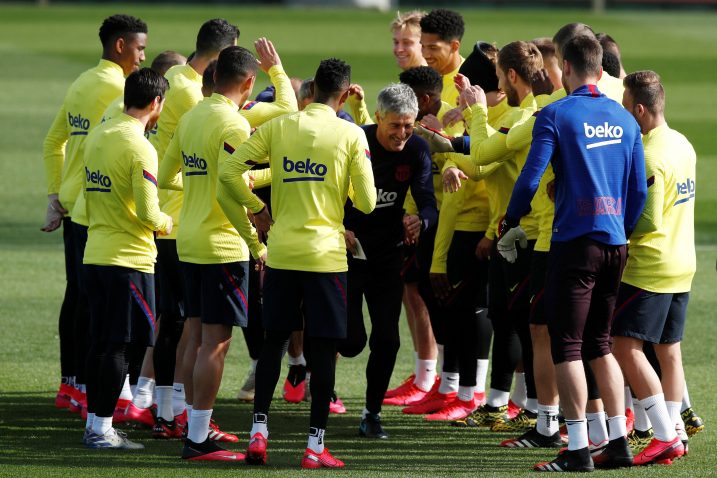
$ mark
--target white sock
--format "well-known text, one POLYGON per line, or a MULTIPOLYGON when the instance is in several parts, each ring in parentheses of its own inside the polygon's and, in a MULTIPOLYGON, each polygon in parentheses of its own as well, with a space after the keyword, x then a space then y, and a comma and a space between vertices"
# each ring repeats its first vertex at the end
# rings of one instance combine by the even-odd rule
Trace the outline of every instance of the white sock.
POLYGON ((627 433, 626 428, 626 416, 622 415, 612 417, 608 418, 608 428, 609 432, 608 439, 611 441, 617 439, 626 437, 627 433))
POLYGON ((89 413, 88 411, 86 422, 86 429, 92 429, 95 416, 95 413, 89 413))
POLYGON ((553 436, 559 429, 559 423, 558 421, 559 405, 546 405, 538 404, 538 416, 536 424, 537 430, 542 436, 553 436))
MULTIPOLYGON (((258 363, 258 359, 251 359, 250 362, 250 368, 253 373, 256 369, 257 363, 258 363)), ((303 354, 302 355, 303 357, 303 354)))
POLYGON ((103 417, 95 416, 92 427, 93 432, 99 435, 103 435, 109 431, 112 427, 112 416, 108 417, 103 417))
POLYGON ((173 387, 169 386, 156 386, 155 391, 157 398, 157 415, 167 421, 171 421, 174 420, 173 398, 173 387))
POLYGON ((503 391, 491 388, 489 392, 486 404, 493 407, 498 407, 503 406, 508 404, 509 398, 510 395, 508 391, 503 391))
POLYGON ((591 413, 586 413, 586 417, 587 421, 589 438, 594 445, 598 445, 608 440, 608 433, 606 423, 606 415, 604 411, 591 413))
POLYGON ((629 386, 625 386, 624 389, 624 394, 625 408, 628 409, 633 409, 633 402, 631 390, 629 386))
POLYGON ((187 403, 185 406, 187 413, 187 425, 188 427, 191 422, 191 420, 193 407, 192 405, 187 403))
POLYGON ((416 363, 414 384, 421 390, 426 392, 430 390, 435 382, 436 372, 437 360, 424 360, 416 358, 416 363))
POLYGON ((680 409, 683 403, 679 402, 666 401, 666 405, 670 419, 675 426, 676 430, 684 430, 684 423, 682 419, 680 409))
POLYGON ((675 426, 670 418, 664 398, 664 394, 661 393, 644 399, 641 402, 651 422, 655 438, 662 441, 670 441, 674 439, 676 435, 675 426))
POLYGON ((172 387, 173 389, 172 396, 172 400, 173 416, 177 416, 182 414, 186 408, 186 401, 185 388, 183 383, 174 382, 172 387))
POLYGON ((639 431, 644 432, 652 428, 650 421, 639 399, 635 399, 633 402, 633 410, 635 418, 634 429, 639 431))
POLYGON ((306 366, 306 361, 304 356, 302 352, 300 355, 296 357, 292 357, 290 354, 288 357, 288 362, 289 366, 293 366, 300 365, 306 366))
POLYGON ((510 398, 513 402, 521 408, 525 408, 526 404, 527 396, 527 392, 525 380, 525 374, 521 372, 517 372, 513 375, 515 376, 515 386, 512 394, 510 398))
POLYGON ((525 409, 533 413, 537 413, 538 405, 538 403, 537 398, 529 398, 526 400, 526 404, 525 409))
POLYGON ((137 384, 135 393, 133 393, 133 404, 139 408, 144 409, 151 407, 152 403, 153 393, 155 384, 155 380, 150 378, 140 376, 137 384))
POLYGON ((440 368, 442 374, 443 371, 444 361, 444 346, 441 344, 437 344, 438 358, 438 368, 440 368))
POLYGON ((476 393, 484 393, 489 364, 489 360, 485 359, 477 359, 476 384, 476 393))
POLYGON ((308 441, 308 445, 307 447, 316 453, 321 454, 324 450, 324 439, 325 429, 322 429, 311 427, 309 432, 308 441))
POLYGON ((418 365, 419 355, 418 357, 418 352, 414 350, 413 354, 414 356, 414 375, 418 375, 419 366, 418 365))
MULTIPOLYGON (((361 413, 362 419, 365 419, 368 414, 372 414, 371 413, 367 408, 364 408, 361 413)), ((380 417, 380 411, 377 415, 380 417)))
POLYGON ((574 451, 588 447, 588 429, 586 420, 567 420, 566 418, 565 422, 568 433, 568 450, 574 451))
POLYGON ((685 382, 683 394, 683 398, 682 403, 681 412, 689 408, 691 408, 691 404, 687 386, 686 382, 685 382))
POLYGON ((129 382, 129 375, 126 375, 125 380, 123 384, 123 387, 120 394, 119 399, 131 401, 133 398, 133 396, 129 382))
POLYGON ((130 385, 130 391, 132 395, 133 399, 136 394, 137 389, 137 385, 135 383, 134 385, 130 385))
POLYGON ((467 402, 471 401, 474 397, 474 387, 470 386, 459 386, 457 395, 458 399, 462 401, 467 402))
POLYGON ((439 388, 439 393, 446 394, 451 393, 455 393, 458 391, 459 381, 459 374, 454 372, 441 372, 441 382, 439 388))
POLYGON ((191 419, 188 431, 188 439, 196 443, 202 443, 208 438, 209 425, 213 409, 205 410, 201 410, 193 409, 191 413, 191 419))
POLYGON ((253 421, 252 428, 250 434, 250 438, 254 436, 256 433, 260 433, 265 437, 263 438, 268 438, 269 433, 268 430, 268 415, 261 413, 253 413, 253 421))

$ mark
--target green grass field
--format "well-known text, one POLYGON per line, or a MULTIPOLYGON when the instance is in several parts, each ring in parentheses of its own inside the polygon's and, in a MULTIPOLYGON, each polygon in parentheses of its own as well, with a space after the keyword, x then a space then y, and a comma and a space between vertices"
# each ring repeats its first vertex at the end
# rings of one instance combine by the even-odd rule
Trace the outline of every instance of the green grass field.
MULTIPOLYGON (((0 309, 0 476, 135 476, 230 476, 234 474, 295 475, 305 442, 308 406, 288 406, 277 399, 272 416, 269 466, 259 470, 228 466, 184 463, 178 458, 180 443, 152 442, 144 431, 129 432, 148 446, 141 454, 88 452, 79 444, 83 425, 78 417, 52 407, 59 378, 57 316, 65 285, 61 234, 41 234, 46 192, 42 161, 42 141, 69 84, 82 71, 96 64, 100 53, 97 31, 104 16, 121 11, 142 17, 150 26, 148 61, 165 48, 190 54, 198 26, 206 19, 221 16, 240 26, 242 46, 263 35, 274 41, 290 76, 309 77, 321 59, 335 55, 353 64, 354 79, 365 87, 370 104, 381 86, 398 78, 391 52, 390 14, 344 10, 241 9, 228 7, 112 6, 34 8, 23 6, 0 6, 0 159, 3 172, 0 181, 0 309)), ((717 191, 710 183, 717 173, 715 78, 717 74, 717 14, 709 13, 626 12, 596 17, 581 11, 504 11, 476 10, 464 12, 468 27, 463 50, 466 55, 475 39, 494 41, 500 45, 513 40, 552 35, 561 25, 575 20, 590 23, 598 31, 607 31, 621 43, 626 70, 655 69, 663 76, 667 93, 669 123, 692 140, 699 156, 697 207, 698 271, 694 284, 683 354, 693 403, 708 427, 690 443, 691 455, 672 466, 602 473, 611 476, 672 476, 699 477, 717 474, 715 416, 716 358, 714 315, 717 308, 714 265, 717 254, 717 191)), ((330 420, 327 443, 348 466, 341 474, 387 476, 494 475, 529 476, 532 463, 552 456, 551 452, 502 450, 495 445, 507 435, 457 430, 405 416, 393 409, 384 410, 384 421, 392 439, 377 443, 356 438, 364 388, 365 353, 356 359, 339 361, 336 385, 350 412, 330 420)), ((243 379, 248 358, 240 333, 229 356, 216 413, 223 427, 247 437, 251 407, 232 400, 243 379)), ((406 329, 393 383, 405 377, 412 367, 410 340, 406 329)))

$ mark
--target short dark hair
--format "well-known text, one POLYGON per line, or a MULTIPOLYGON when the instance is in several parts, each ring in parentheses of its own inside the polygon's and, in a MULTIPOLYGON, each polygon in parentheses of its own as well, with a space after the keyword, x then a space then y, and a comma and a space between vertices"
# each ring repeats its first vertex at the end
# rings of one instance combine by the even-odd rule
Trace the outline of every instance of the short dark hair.
POLYGON ((620 71, 621 71, 619 58, 613 53, 603 48, 602 65, 603 70, 608 74, 616 78, 620 77, 620 71))
POLYGON ((597 76, 601 73, 603 52, 601 45, 594 37, 589 36, 579 35, 568 40, 563 47, 563 60, 569 62, 575 73, 579 76, 597 76))
POLYGON ((554 57, 556 52, 554 43, 551 38, 545 37, 541 37, 532 40, 531 42, 537 47, 541 54, 544 60, 547 58, 554 57))
POLYGON ((218 53, 229 46, 233 46, 239 36, 240 32, 237 26, 230 24, 226 19, 212 19, 207 21, 201 26, 197 36, 196 45, 196 54, 218 53))
POLYGON ((421 30, 422 33, 435 34, 439 36, 443 41, 462 40, 465 30, 465 24, 462 16, 458 13, 454 11, 445 9, 435 9, 423 17, 420 22, 421 30))
POLYGON ((649 111, 653 114, 660 114, 664 113, 665 103, 665 93, 660 77, 656 72, 648 70, 639 71, 629 74, 624 78, 623 83, 636 104, 641 104, 649 111))
POLYGON ((501 48, 498 55, 498 65, 506 75, 509 69, 513 69, 521 79, 530 85, 534 80, 539 72, 543 67, 543 62, 541 53, 533 43, 522 41, 516 41, 508 44, 501 48))
POLYGON ((207 66, 202 76, 202 87, 209 90, 213 91, 215 87, 214 76, 216 69, 217 64, 217 60, 212 60, 207 66))
POLYGON ((404 70, 399 76, 399 81, 407 85, 412 88, 417 97, 426 94, 440 95, 443 87, 443 81, 442 77, 437 71, 430 67, 426 66, 420 66, 404 70))
POLYGON ((125 81, 124 96, 124 102, 125 108, 133 108, 144 109, 158 96, 163 99, 169 86, 167 79, 150 68, 145 67, 130 74, 125 81))
POLYGON ((160 53, 154 58, 151 64, 151 69, 163 75, 172 67, 178 65, 182 65, 186 63, 186 58, 182 55, 174 51, 168 50, 160 53))
POLYGON ((99 35, 103 48, 107 48, 120 37, 141 33, 148 33, 148 29, 146 23, 135 17, 124 14, 115 14, 105 19, 102 24, 99 30, 99 35))
POLYGON ((252 53, 245 48, 238 46, 230 46, 221 51, 217 60, 215 78, 217 87, 242 82, 252 75, 255 75, 258 68, 258 62, 252 53))
POLYGON ((553 37, 553 42, 556 45, 558 53, 563 57, 563 50, 566 43, 571 39, 577 36, 592 36, 594 39, 594 31, 589 25, 582 23, 570 23, 560 28, 553 37))
POLYGON ((596 34, 596 38, 600 43, 604 51, 610 51, 619 59, 621 58, 620 49, 618 43, 607 33, 602 32, 596 34))
POLYGON ((330 58, 320 62, 320 64, 314 76, 314 82, 315 98, 321 97, 322 95, 331 96, 346 89, 350 84, 351 66, 342 60, 334 58, 330 58))

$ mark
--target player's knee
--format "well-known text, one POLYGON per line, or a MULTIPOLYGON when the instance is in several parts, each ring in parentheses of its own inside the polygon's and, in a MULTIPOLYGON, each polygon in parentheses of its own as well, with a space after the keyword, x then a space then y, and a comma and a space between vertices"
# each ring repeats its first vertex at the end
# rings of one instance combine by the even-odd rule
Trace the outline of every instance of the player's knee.
POLYGON ((366 345, 367 341, 366 337, 349 338, 339 341, 337 349, 338 353, 342 356, 348 358, 352 358, 358 356, 364 349, 366 345))
POLYGON ((609 340, 605 339, 600 339, 596 340, 591 340, 583 342, 582 351, 582 358, 588 362, 599 358, 603 357, 612 353, 610 345, 609 340))
POLYGON ((572 361, 582 360, 582 342, 574 341, 572 342, 563 340, 559 339, 553 339, 551 345, 551 353, 554 364, 572 361))

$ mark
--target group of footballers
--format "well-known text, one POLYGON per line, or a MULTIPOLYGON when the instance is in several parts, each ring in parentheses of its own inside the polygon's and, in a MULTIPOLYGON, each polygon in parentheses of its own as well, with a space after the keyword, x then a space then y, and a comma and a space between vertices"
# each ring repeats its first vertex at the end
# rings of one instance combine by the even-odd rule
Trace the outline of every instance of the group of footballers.
POLYGON ((112 425, 127 421, 150 426, 155 439, 183 439, 182 459, 266 463, 270 406, 286 354, 290 370, 282 388, 285 401, 311 401, 308 442, 301 464, 302 468, 344 467, 323 444, 329 413, 347 412, 335 390, 335 360, 357 356, 369 343, 365 403, 358 429, 361 437, 387 439, 380 416, 383 405, 455 426, 516 433, 503 448, 560 448, 556 459, 533 466, 536 471, 562 472, 669 462, 687 454, 688 437, 704 428, 688 401, 680 351, 694 264, 695 151, 685 137, 668 127, 664 115, 665 93, 657 72, 624 73, 617 42, 581 23, 566 24, 551 38, 512 42, 501 47, 479 40, 464 59, 461 53, 465 24, 458 12, 439 9, 398 15, 391 25, 399 79, 378 92, 375 115, 368 112, 362 87, 351 82, 351 66, 335 57, 321 61, 312 79, 289 78, 271 41, 261 37, 254 44, 256 55, 237 44, 240 29, 221 18, 202 23, 192 55, 162 52, 147 69, 141 67, 149 37, 146 23, 127 14, 107 17, 100 28, 102 60, 72 84, 44 142, 44 159, 48 181, 47 232, 63 227, 67 286, 60 314, 61 384, 55 404, 86 416, 83 443, 87 448, 143 449, 112 425), (211 419, 234 326, 242 327, 252 365, 237 398, 255 403, 246 454, 227 450, 217 443, 240 441, 211 419), (395 389, 388 390, 399 348, 399 318, 404 307, 414 348, 415 372, 395 389), (273 83, 252 100, 258 69, 273 83), (364 299, 372 327, 368 334, 363 315, 364 299))

